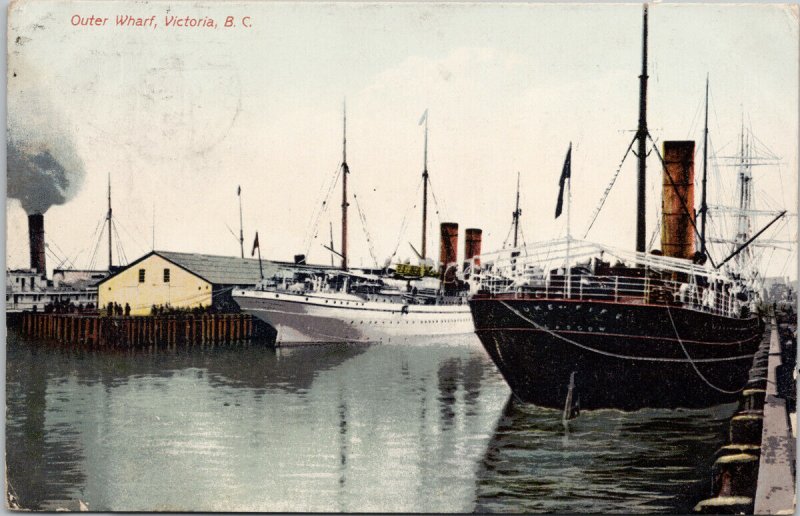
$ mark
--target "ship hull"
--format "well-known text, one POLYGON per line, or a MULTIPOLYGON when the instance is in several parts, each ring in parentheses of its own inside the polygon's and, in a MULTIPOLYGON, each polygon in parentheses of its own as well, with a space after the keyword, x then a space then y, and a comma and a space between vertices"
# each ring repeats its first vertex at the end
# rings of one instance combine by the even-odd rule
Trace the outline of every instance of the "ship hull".
POLYGON ((470 301, 478 337, 516 396, 523 401, 547 407, 564 408, 571 373, 575 372, 576 394, 582 409, 613 408, 632 410, 646 407, 665 408, 710 406, 735 400, 748 379, 748 373, 763 330, 763 323, 757 318, 736 319, 688 310, 673 306, 568 300, 476 298, 470 301))
POLYGON ((404 305, 400 303, 361 300, 355 297, 300 295, 259 291, 240 291, 233 292, 233 297, 243 312, 248 313, 264 321, 277 330, 276 345, 285 346, 337 342, 401 342, 426 336, 434 337, 472 334, 474 328, 468 303, 447 305, 404 305))

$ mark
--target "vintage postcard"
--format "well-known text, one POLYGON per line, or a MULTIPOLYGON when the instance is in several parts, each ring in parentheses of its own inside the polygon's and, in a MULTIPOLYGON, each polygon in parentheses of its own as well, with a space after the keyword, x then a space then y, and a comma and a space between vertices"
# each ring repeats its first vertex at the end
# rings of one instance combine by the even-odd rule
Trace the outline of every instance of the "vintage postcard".
POLYGON ((479 2, 385 2, 18 0, 8 5, 7 92, 5 503, 10 510, 261 512, 789 514, 795 509, 799 19, 797 5, 479 2))

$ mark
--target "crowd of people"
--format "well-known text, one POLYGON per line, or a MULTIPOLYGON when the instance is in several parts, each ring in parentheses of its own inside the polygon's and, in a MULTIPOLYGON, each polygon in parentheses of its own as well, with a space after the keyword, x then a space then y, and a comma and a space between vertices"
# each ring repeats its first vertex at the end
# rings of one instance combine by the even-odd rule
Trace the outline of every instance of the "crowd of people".
MULTIPOLYGON (((73 313, 88 313, 95 312, 95 306, 92 302, 85 305, 82 303, 76 304, 69 300, 65 299, 63 300, 59 300, 46 304, 43 309, 44 313, 56 313, 60 314, 73 313)), ((34 313, 37 309, 34 305, 33 309, 34 313)))

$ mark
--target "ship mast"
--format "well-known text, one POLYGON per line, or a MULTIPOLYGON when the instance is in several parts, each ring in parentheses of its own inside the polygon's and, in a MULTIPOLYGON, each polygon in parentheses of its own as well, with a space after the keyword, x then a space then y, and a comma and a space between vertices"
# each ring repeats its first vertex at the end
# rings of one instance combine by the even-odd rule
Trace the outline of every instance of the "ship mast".
POLYGON ((706 220, 708 207, 707 206, 707 167, 708 123, 708 102, 709 82, 707 77, 705 95, 705 119, 704 132, 703 155, 703 171, 702 182, 701 205, 700 211, 701 213, 701 233, 700 237, 701 243, 701 254, 707 255, 706 242, 706 220))
POLYGON ((514 230, 514 234, 513 247, 516 248, 518 241, 519 220, 521 213, 519 205, 520 199, 520 174, 518 171, 518 176, 516 196, 516 203, 515 210, 512 215, 513 219, 514 230))
POLYGON ((107 214, 108 236, 108 268, 110 274, 112 270, 112 215, 111 196, 110 173, 108 175, 108 210, 107 214))
POLYGON ((646 118, 647 80, 647 49, 648 27, 648 4, 643 4, 643 31, 642 54, 642 71, 640 76, 639 115, 639 121, 637 133, 638 145, 637 213, 636 246, 637 252, 645 252, 646 248, 645 238, 646 228, 645 216, 646 212, 646 202, 645 198, 646 188, 646 159, 647 155, 646 144, 648 133, 646 118))
POLYGON ((341 265, 342 269, 347 269, 347 209, 348 205, 347 198, 347 176, 349 173, 349 168, 346 159, 346 103, 343 102, 343 151, 342 174, 342 231, 341 254, 342 260, 341 265))
POLYGON ((244 259, 244 249, 243 222, 242 205, 241 194, 241 188, 239 185, 237 189, 237 194, 239 199, 240 217, 240 239, 239 237, 240 242, 241 258, 244 259))
POLYGON ((422 213, 422 227, 421 260, 424 264, 426 257, 427 225, 427 199, 429 175, 427 167, 428 141, 428 126, 427 109, 425 112, 425 127, 424 150, 424 162, 422 178, 423 178, 423 190, 422 213))
MULTIPOLYGON (((739 205, 738 229, 736 239, 736 245, 740 245, 749 240, 751 229, 751 221, 748 213, 752 210, 752 173, 749 137, 746 139, 744 123, 742 119, 740 150, 740 163, 738 179, 739 205)), ((745 249, 743 254, 737 258, 740 267, 749 261, 751 257, 749 249, 745 249)))

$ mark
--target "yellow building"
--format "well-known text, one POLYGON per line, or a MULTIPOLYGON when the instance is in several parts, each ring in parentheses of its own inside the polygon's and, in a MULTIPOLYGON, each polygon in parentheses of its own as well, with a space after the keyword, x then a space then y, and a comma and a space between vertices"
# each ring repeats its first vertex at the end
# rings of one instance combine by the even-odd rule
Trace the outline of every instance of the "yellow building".
MULTIPOLYGON (((235 308, 229 292, 235 286, 254 286, 261 278, 258 260, 242 258, 162 251, 152 251, 98 283, 98 307, 103 310, 111 303, 116 303, 123 307, 127 304, 131 307, 131 315, 150 315, 153 306, 170 306, 176 308, 208 307, 212 305, 223 310, 235 308)), ((264 276, 274 268, 270 262, 263 262, 264 276)))

